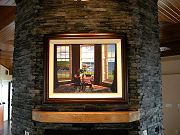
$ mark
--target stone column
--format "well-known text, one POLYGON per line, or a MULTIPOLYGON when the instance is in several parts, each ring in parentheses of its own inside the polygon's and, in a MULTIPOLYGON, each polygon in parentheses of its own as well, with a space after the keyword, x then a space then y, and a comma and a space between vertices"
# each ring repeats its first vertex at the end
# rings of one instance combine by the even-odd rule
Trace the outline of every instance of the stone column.
MULTIPOLYGON (((86 106, 104 111, 122 110, 123 105, 117 104, 51 104, 43 104, 44 84, 44 62, 43 64, 44 56, 44 39, 43 41, 44 34, 59 33, 70 33, 74 32, 87 33, 100 33, 104 32, 119 33, 124 33, 127 37, 127 54, 128 64, 129 104, 128 106, 129 110, 140 110, 140 121, 128 124, 101 124, 93 125, 97 128, 114 129, 128 129, 129 135, 142 135, 143 130, 148 130, 148 135, 152 135, 156 134, 161 135, 163 134, 162 123, 162 101, 160 65, 159 38, 159 32, 157 6, 157 0, 102 0, 77 1, 71 0, 16 0, 17 9, 16 13, 15 30, 14 55, 13 64, 13 100, 12 104, 13 108, 12 117, 12 131, 13 135, 23 135, 25 131, 30 132, 30 135, 40 134, 44 135, 44 129, 50 128, 55 129, 72 128, 73 124, 55 124, 39 123, 32 121, 32 110, 35 109, 57 111, 85 111, 86 106)), ((79 129, 82 127, 78 125, 79 129)))

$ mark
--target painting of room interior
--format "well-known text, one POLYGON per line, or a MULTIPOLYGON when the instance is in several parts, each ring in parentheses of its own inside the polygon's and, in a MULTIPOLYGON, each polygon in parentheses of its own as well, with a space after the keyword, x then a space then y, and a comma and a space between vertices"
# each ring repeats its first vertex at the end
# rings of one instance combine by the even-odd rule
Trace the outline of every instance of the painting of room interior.
POLYGON ((57 93, 116 93, 117 91, 117 85, 116 87, 117 82, 116 53, 116 46, 113 42, 108 44, 71 44, 60 45, 62 44, 55 45, 54 50, 54 56, 55 60, 54 65, 54 72, 55 70, 54 77, 55 82, 54 85, 54 92, 57 93))

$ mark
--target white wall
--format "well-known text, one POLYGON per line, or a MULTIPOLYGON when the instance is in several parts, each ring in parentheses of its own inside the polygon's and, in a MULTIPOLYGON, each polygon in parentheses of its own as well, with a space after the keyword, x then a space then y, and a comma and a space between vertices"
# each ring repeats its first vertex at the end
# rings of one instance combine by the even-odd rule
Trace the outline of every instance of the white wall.
POLYGON ((3 102, 5 102, 4 107, 4 121, 8 120, 8 83, 12 80, 12 76, 10 74, 9 76, 9 72, 8 69, 4 67, 1 65, 0 66, 0 100, 1 104, 3 102), (7 72, 8 74, 6 74, 7 72))
POLYGON ((164 123, 165 135, 180 135, 180 56, 173 56, 175 57, 170 57, 162 58, 161 62, 162 66, 162 87, 163 93, 162 91, 163 97, 163 105, 164 119, 164 123))
POLYGON ((0 80, 12 80, 12 75, 9 75, 9 70, 5 67, 1 65, 0 66, 0 80), (6 71, 8 71, 8 74, 6 74, 6 71))

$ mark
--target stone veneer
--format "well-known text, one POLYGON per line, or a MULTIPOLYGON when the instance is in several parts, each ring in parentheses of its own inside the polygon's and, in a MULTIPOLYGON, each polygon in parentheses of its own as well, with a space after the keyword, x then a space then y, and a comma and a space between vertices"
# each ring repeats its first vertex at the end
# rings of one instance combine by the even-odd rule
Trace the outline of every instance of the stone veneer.
POLYGON ((16 14, 15 40, 14 47, 13 74, 13 85, 14 89, 13 93, 12 130, 13 135, 24 135, 25 130, 30 132, 30 135, 43 135, 46 128, 47 129, 66 129, 64 130, 72 129, 76 130, 89 129, 109 129, 118 130, 123 129, 128 130, 128 135, 141 135, 143 130, 148 129, 148 135, 163 135, 162 118, 162 100, 160 66, 159 37, 159 31, 157 9, 157 0, 90 0, 84 1, 76 0, 16 0, 17 9, 16 14), (128 106, 129 110, 140 110, 140 121, 127 124, 122 123, 118 124, 53 124, 36 122, 32 121, 32 109, 59 111, 115 111, 123 109, 124 105, 117 104, 114 105, 110 104, 43 104, 44 84, 44 66, 43 61, 44 57, 43 46, 44 45, 43 40, 44 34, 59 33, 73 33, 71 32, 92 33, 100 33, 104 32, 119 33, 125 33, 127 37, 127 45, 128 49, 127 53, 128 65, 129 104, 128 106))

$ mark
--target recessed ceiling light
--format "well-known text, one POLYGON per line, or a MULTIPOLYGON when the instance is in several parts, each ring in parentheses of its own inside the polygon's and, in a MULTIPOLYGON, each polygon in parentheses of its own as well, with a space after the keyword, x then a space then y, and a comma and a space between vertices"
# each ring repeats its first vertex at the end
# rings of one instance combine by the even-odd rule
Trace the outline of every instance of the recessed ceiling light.
POLYGON ((162 52, 166 51, 171 50, 170 48, 166 47, 160 47, 160 51, 162 52))

